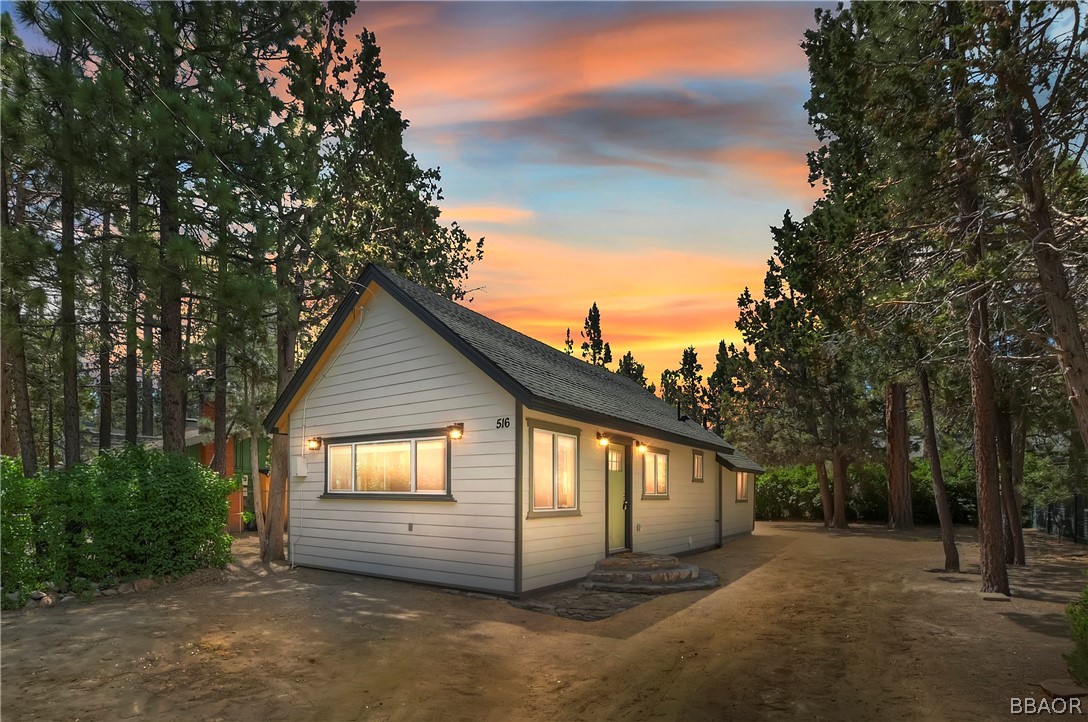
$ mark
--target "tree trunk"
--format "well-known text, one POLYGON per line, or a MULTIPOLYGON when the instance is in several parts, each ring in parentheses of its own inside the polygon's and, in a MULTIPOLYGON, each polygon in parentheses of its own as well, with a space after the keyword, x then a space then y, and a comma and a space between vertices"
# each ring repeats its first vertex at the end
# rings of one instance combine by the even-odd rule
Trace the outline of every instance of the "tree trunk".
MULTIPOLYGON (((984 592, 1010 593, 1003 551, 1000 487, 997 473, 996 434, 996 406, 991 362, 987 288, 977 279, 972 279, 968 295, 969 310, 966 325, 972 401, 980 564, 984 592)), ((957 57, 951 88, 959 137, 956 160, 961 170, 955 187, 959 224, 956 234, 965 251, 967 266, 972 268, 981 265, 983 250, 980 205, 974 174, 969 170, 978 167, 973 152, 974 144, 973 109, 962 97, 967 81, 962 57, 957 57)), ((951 3, 944 7, 950 22, 953 41, 951 49, 960 54, 954 39, 963 24, 962 9, 958 4, 951 3)))
POLYGON ((14 359, 9 343, 3 343, 0 348, 0 404, 0 454, 13 457, 19 453, 18 440, 14 422, 14 388, 12 378, 14 359))
MULTIPOLYGON (((1022 508, 1022 498, 1020 492, 1024 478, 1027 426, 1026 410, 1021 403, 1014 414, 1011 423, 1011 464, 1012 490, 1017 510, 1022 508)), ((1026 549, 1023 543, 1023 537, 1021 532, 1021 545, 1017 551, 1023 555, 1016 558, 1013 562, 1018 565, 1026 565, 1026 549)))
MULTIPOLYGON (((270 474, 270 486, 267 515, 268 527, 268 543, 263 557, 264 561, 284 559, 283 537, 286 525, 284 510, 290 459, 289 437, 283 433, 275 433, 272 438, 272 454, 270 474)), ((278 374, 277 393, 281 393, 293 375, 297 334, 298 308, 297 303, 293 297, 277 311, 277 368, 278 374)))
POLYGON ((38 462, 31 407, 25 348, 22 335, 21 307, 18 301, 10 297, 5 304, 5 311, 9 318, 10 325, 3 341, 5 352, 11 356, 11 381, 13 388, 16 429, 24 474, 28 477, 36 475, 38 471, 38 462))
POLYGON ((919 364, 918 371, 921 390, 921 400, 924 424, 925 452, 929 462, 945 557, 945 571, 960 572, 960 564, 958 552, 955 540, 954 528, 939 452, 928 372, 919 364))
MULTIPOLYGON (((139 423, 138 414, 138 399, 139 395, 138 370, 137 304, 139 303, 139 267, 135 257, 135 249, 133 245, 128 251, 132 255, 127 261, 128 286, 126 320, 125 393, 125 441, 130 444, 137 444, 139 423)), ((139 190, 134 176, 129 189, 129 243, 134 244, 139 231, 139 190)))
MULTIPOLYGON (((223 476, 227 476, 226 461, 227 437, 227 355, 226 342, 222 334, 217 332, 217 337, 214 350, 215 362, 214 395, 214 418, 213 422, 214 452, 212 468, 223 476)), ((219 329, 223 328, 225 320, 220 313, 219 324, 219 329)))
POLYGON ((846 513, 847 479, 849 460, 845 453, 837 447, 833 454, 832 465, 834 489, 834 526, 838 529, 844 529, 848 528, 846 513))
POLYGON ((1013 471, 1012 415, 1004 409, 999 413, 997 428, 998 432, 997 441, 1002 502, 1007 522, 1006 546, 1006 563, 1024 565, 1025 552, 1022 522, 1022 515, 1018 495, 1014 486, 1013 471))
POLYGON ((906 385, 901 383, 891 383, 886 386, 886 426, 887 434, 889 527, 898 530, 914 530, 909 459, 909 437, 907 419, 906 394, 906 385))
POLYGON ((819 458, 815 463, 816 471, 821 497, 824 525, 827 529, 834 524, 834 512, 825 459, 819 458))
POLYGON ((100 338, 99 355, 99 450, 107 450, 112 448, 113 410, 113 393, 111 357, 113 349, 113 341, 110 314, 110 295, 112 284, 112 255, 110 251, 110 237, 111 214, 106 210, 103 220, 103 235, 100 248, 99 291, 99 334, 100 338))
POLYGON ((143 303, 143 337, 141 341, 142 360, 141 385, 141 433, 146 436, 154 436, 155 432, 154 415, 154 386, 153 373, 155 348, 154 339, 154 325, 152 320, 151 311, 150 289, 143 303))
MULTIPOLYGON (((1069 400, 1082 439, 1088 446, 1088 356, 1081 324, 1070 288, 1061 248, 1054 226, 1044 164, 1053 164, 1053 158, 1046 148, 1047 122, 1038 105, 1039 100, 1027 74, 1028 63, 1002 63, 997 69, 998 89, 1017 102, 997 106, 1005 110, 1005 137, 1017 173, 1030 228, 1029 239, 1038 272, 1039 281, 1050 321, 1056 354, 1068 392, 1069 400)), ((996 3, 990 8, 997 15, 1000 32, 995 35, 1000 47, 1009 57, 1022 57, 1020 15, 1010 18, 1005 4, 996 3)))
MULTIPOLYGON (((64 148, 63 159, 60 165, 60 253, 57 265, 60 293, 59 327, 61 343, 60 369, 62 381, 62 428, 64 444, 64 466, 69 468, 78 464, 81 458, 79 379, 79 357, 76 310, 77 258, 75 237, 76 183, 73 165, 75 157, 71 136, 75 129, 61 128, 60 141, 64 148)), ((60 47, 60 65, 65 68, 71 61, 72 53, 66 41, 60 47)), ((62 112, 61 123, 68 123, 71 112, 69 97, 62 112)))

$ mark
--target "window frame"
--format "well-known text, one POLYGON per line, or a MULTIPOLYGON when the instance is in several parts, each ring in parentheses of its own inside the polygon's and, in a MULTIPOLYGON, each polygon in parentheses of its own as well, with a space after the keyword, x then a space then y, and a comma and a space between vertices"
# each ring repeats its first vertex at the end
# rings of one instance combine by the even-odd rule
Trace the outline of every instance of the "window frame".
POLYGON ((750 472, 738 471, 736 473, 737 479, 735 503, 747 503, 750 498, 750 489, 751 483, 755 476, 750 472), (740 489, 742 478, 744 482, 745 495, 741 498, 740 494, 740 489))
POLYGON ((670 453, 668 449, 659 447, 647 447, 646 452, 642 454, 642 500, 662 499, 669 500, 671 466, 670 453), (664 493, 646 493, 647 468, 651 466, 655 469, 655 490, 656 488, 656 462, 652 465, 647 464, 647 459, 653 455, 657 455, 664 456, 666 461, 665 480, 665 489, 664 493))
POLYGON ((693 449, 692 459, 692 483, 703 483, 705 480, 705 463, 703 450, 693 449), (696 475, 696 460, 698 460, 698 475, 696 475))
POLYGON ((581 429, 536 419, 526 419, 527 429, 527 452, 528 474, 527 519, 548 517, 581 516, 580 499, 580 475, 581 429), (552 508, 536 508, 535 503, 535 443, 534 438, 536 430, 552 434, 552 508), (558 466, 557 461, 558 445, 557 436, 571 437, 574 441, 573 487, 574 508, 559 508, 555 506, 558 501, 558 466))
POLYGON ((452 444, 445 427, 426 429, 326 438, 323 443, 325 464, 324 491, 318 498, 333 498, 426 501, 455 501, 452 495, 452 444), (411 491, 359 491, 355 489, 357 468, 357 458, 356 447, 360 445, 386 443, 393 442, 410 442, 411 491), (444 440, 445 454, 445 491, 416 491, 417 477, 417 443, 421 441, 440 440, 444 440), (351 451, 352 491, 335 490, 330 488, 332 449, 350 445, 351 451))

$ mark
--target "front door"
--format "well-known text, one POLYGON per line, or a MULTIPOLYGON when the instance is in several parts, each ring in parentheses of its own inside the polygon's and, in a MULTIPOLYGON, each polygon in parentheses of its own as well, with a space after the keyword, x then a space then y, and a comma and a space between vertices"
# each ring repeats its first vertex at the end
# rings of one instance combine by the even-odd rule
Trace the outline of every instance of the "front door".
POLYGON ((627 510, 629 503, 628 497, 626 463, 626 447, 617 445, 609 445, 607 449, 607 541, 608 549, 610 553, 628 549, 628 517, 627 510))

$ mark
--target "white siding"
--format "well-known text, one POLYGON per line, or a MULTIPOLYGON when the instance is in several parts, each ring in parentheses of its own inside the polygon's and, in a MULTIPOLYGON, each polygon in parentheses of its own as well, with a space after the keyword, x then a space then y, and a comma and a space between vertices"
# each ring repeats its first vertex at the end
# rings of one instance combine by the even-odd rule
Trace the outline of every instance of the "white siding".
POLYGON ((305 455, 307 478, 291 478, 289 550, 295 564, 507 593, 514 592, 515 399, 383 290, 372 284, 366 310, 354 331, 350 329, 319 379, 290 412, 291 457, 305 455), (464 439, 451 440, 451 492, 456 501, 414 501, 319 498, 325 487, 325 451, 305 452, 305 439, 441 428, 460 421, 465 425, 464 439), (510 417, 510 428, 496 429, 496 418, 510 417))
POLYGON ((755 475, 749 476, 748 501, 744 502, 736 502, 736 495, 737 473, 719 465, 715 464, 720 470, 722 482, 722 537, 726 538, 739 534, 752 532, 754 518, 755 482, 755 475))
MULTIPOLYGON (((585 576, 606 553, 605 484, 606 452, 596 441, 597 432, 627 436, 625 432, 536 412, 528 408, 524 410, 522 481, 523 592, 576 580, 585 576), (528 448, 531 441, 528 425, 530 419, 581 429, 579 449, 580 516, 563 516, 527 519, 531 501, 529 458, 528 448)), ((675 554, 718 544, 717 508, 717 465, 713 452, 704 451, 704 483, 692 482, 692 447, 640 437, 649 446, 670 450, 669 499, 642 499, 642 456, 632 452, 632 535, 634 551, 675 554)))

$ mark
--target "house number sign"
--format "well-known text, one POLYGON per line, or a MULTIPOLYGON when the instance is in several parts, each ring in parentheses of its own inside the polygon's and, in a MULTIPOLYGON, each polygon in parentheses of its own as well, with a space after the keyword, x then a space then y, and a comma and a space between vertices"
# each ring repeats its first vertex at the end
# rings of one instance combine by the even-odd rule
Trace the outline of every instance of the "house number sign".
POLYGON ((500 429, 509 428, 511 424, 509 417, 502 417, 496 419, 496 429, 500 429))

